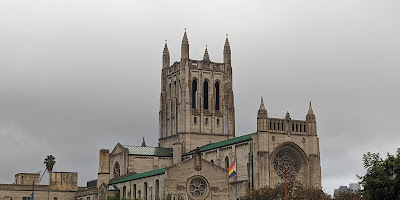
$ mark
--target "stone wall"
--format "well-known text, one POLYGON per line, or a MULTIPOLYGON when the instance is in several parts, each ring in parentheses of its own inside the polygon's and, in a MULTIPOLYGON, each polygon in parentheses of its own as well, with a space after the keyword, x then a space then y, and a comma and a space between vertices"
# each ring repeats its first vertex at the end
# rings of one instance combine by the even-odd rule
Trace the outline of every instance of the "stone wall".
POLYGON ((35 185, 40 185, 40 183, 39 179, 41 175, 40 173, 19 173, 15 175, 15 179, 14 184, 28 185, 32 185, 34 181, 35 185))
MULTIPOLYGON (((35 186, 35 190, 34 193, 35 200, 75 200, 76 191, 56 191, 52 189, 47 185, 37 185, 39 186, 35 186)), ((0 199, 4 199, 7 195, 8 196, 12 197, 12 200, 23 200, 24 197, 29 197, 32 193, 32 186, 26 185, 4 184, 0 184, 0 199)))
POLYGON ((213 164, 201 158, 201 168, 196 168, 196 158, 191 158, 193 159, 186 160, 174 166, 167 168, 166 169, 165 189, 166 193, 171 195, 174 197, 183 196, 186 200, 188 197, 188 189, 190 182, 194 178, 199 177, 203 179, 207 182, 207 187, 205 195, 207 199, 228 199, 229 194, 228 185, 228 171, 213 164))
POLYGON ((74 172, 50 172, 49 175, 49 187, 51 190, 55 190, 74 191, 78 191, 78 185, 77 187, 78 177, 78 173, 74 172))

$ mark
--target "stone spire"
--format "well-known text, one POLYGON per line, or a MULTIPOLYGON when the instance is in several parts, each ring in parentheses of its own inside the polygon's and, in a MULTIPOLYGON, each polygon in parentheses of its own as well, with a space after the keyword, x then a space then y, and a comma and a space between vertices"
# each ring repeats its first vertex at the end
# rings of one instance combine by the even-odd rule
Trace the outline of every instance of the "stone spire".
POLYGON ((310 102, 308 111, 308 115, 314 115, 311 103, 311 100, 310 102))
POLYGON ((312 108, 311 101, 310 102, 308 112, 306 116, 306 121, 313 122, 315 122, 316 121, 314 113, 312 108))
POLYGON ((263 100, 263 97, 261 97, 261 101, 260 105, 259 110, 260 111, 266 110, 265 107, 263 100))
POLYGON ((170 66, 170 57, 168 48, 167 44, 167 40, 165 40, 165 45, 164 47, 162 59, 163 59, 163 68, 166 68, 170 66))
POLYGON ((141 146, 143 147, 146 147, 146 145, 144 137, 143 138, 141 146))
POLYGON ((267 131, 268 127, 267 122, 268 115, 263 101, 263 97, 261 97, 260 107, 259 108, 257 116, 257 130, 258 132, 263 131, 267 131))
POLYGON ((182 41, 181 48, 181 59, 189 59, 189 44, 186 32, 186 28, 184 34, 182 41))
POLYGON ((229 42, 228 37, 228 35, 226 35, 226 38, 224 48, 224 53, 223 51, 224 57, 224 63, 231 65, 231 51, 229 42))
POLYGON ((260 108, 259 106, 258 114, 258 118, 266 118, 268 117, 266 108, 265 107, 263 100, 263 97, 261 97, 260 108))
POLYGON ((206 44, 206 48, 204 53, 203 60, 211 61, 210 60, 208 52, 207 46, 206 44))

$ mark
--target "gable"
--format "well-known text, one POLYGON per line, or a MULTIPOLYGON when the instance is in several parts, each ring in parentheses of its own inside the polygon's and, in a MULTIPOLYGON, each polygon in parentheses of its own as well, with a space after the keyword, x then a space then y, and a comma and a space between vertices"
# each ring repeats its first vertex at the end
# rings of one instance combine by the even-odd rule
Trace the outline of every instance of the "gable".
POLYGON ((125 151, 126 151, 128 150, 119 143, 117 143, 117 144, 114 148, 112 152, 111 151, 110 155, 113 155, 124 152, 125 151))

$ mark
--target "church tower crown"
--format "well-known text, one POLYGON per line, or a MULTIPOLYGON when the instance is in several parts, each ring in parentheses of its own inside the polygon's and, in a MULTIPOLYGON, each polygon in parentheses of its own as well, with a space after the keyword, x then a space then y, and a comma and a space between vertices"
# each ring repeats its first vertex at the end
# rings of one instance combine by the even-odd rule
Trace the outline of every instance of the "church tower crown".
POLYGON ((226 37, 224 48, 224 62, 212 62, 210 58, 207 45, 202 60, 189 59, 189 44, 186 29, 181 44, 181 60, 170 65, 168 47, 165 43, 163 54, 163 64, 161 78, 160 111, 159 114, 159 143, 161 147, 166 147, 171 148, 175 142, 182 143, 182 149, 184 153, 192 150, 197 147, 231 138, 235 136, 235 122, 234 99, 232 84, 232 68, 230 62, 225 62, 225 58, 230 57, 230 48, 228 39, 226 37))

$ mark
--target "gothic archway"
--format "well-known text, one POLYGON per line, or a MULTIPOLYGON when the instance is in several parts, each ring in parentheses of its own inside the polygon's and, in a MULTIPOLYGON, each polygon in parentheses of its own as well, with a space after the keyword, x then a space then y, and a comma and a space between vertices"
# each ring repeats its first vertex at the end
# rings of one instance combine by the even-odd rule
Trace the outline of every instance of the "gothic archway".
POLYGON ((115 162, 113 171, 114 173, 114 178, 116 178, 120 176, 120 166, 118 162, 115 162))
POLYGON ((300 182, 306 185, 310 185, 309 168, 309 161, 307 156, 301 147, 296 144, 292 142, 285 142, 277 147, 273 152, 270 158, 270 165, 271 177, 270 184, 275 185, 279 183, 284 182, 285 175, 291 181, 295 180, 300 182))

